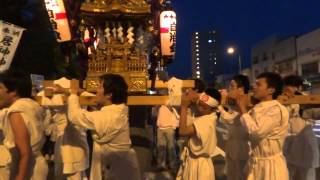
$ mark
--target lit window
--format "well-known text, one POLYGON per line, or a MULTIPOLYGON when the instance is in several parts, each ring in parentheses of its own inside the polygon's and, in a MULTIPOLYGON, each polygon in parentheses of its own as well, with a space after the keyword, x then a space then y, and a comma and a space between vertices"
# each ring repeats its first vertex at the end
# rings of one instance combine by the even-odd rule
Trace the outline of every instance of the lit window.
POLYGON ((195 63, 198 65, 199 65, 199 62, 195 63))
POLYGON ((196 74, 200 75, 200 71, 196 71, 196 74))
POLYGON ((214 64, 217 64, 215 61, 214 64))
POLYGON ((199 32, 195 32, 196 36, 198 33, 199 32))
POLYGON ((196 47, 199 47, 199 45, 196 45, 196 47))
POLYGON ((197 39, 198 39, 198 36, 194 37, 197 39))
POLYGON ((196 59, 199 60, 199 58, 196 59))
POLYGON ((198 52, 196 55, 199 56, 198 52))
POLYGON ((212 40, 210 39, 209 38, 208 43, 212 43, 212 40))
POLYGON ((199 66, 197 66, 197 69, 199 69, 199 66))
POLYGON ((196 43, 199 43, 199 41, 196 41, 196 43))
POLYGON ((197 52, 199 52, 199 49, 196 49, 197 52))

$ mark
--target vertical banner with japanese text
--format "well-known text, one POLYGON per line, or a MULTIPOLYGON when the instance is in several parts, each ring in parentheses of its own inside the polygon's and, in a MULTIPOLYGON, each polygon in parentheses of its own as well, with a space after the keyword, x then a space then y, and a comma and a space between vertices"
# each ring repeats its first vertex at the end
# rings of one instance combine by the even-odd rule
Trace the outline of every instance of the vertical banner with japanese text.
POLYGON ((7 22, 0 20, 0 72, 2 72, 8 69, 9 69, 17 47, 21 38, 22 34, 25 29, 23 28, 7 22))
POLYGON ((50 19, 50 23, 55 33, 57 41, 60 42, 68 41, 71 40, 71 35, 68 20, 64 4, 63 0, 45 0, 45 3, 48 14, 50 19))
POLYGON ((172 57, 175 55, 176 37, 176 15, 174 11, 162 11, 160 15, 160 32, 161 50, 162 56, 167 56, 172 57))

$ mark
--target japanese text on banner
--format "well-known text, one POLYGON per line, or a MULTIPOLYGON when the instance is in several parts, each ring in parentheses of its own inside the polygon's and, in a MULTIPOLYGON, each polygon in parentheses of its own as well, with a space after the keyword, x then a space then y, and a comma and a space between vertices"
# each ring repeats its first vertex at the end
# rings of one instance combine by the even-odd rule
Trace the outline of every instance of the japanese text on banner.
POLYGON ((23 32, 25 29, 20 27, 13 24, 8 23, 1 20, 0 21, 0 72, 2 72, 8 69, 9 69, 17 47, 18 45, 23 32))

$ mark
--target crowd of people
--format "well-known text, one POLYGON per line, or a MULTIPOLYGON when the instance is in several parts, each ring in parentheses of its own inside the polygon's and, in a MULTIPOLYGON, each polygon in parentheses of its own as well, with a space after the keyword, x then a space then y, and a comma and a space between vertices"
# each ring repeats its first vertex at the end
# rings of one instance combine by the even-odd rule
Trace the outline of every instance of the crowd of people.
MULTIPOLYGON (((226 89, 205 88, 200 80, 196 80, 196 86, 192 89, 183 89, 180 106, 165 104, 155 109, 157 122, 157 151, 156 160, 158 168, 168 170, 174 175, 177 180, 215 180, 215 172, 212 157, 217 154, 217 123, 223 123, 227 128, 227 139, 224 147, 226 163, 227 180, 316 180, 316 170, 319 166, 319 148, 317 140, 312 130, 313 116, 308 112, 308 108, 297 104, 283 105, 276 100, 279 95, 290 97, 297 95, 302 95, 302 80, 299 76, 293 75, 282 78, 278 74, 266 72, 259 75, 251 91, 248 77, 241 75, 234 76, 226 89)), ((61 180, 65 179, 76 180, 88 179, 95 180, 138 180, 142 179, 136 152, 132 147, 130 136, 127 101, 128 97, 128 86, 125 81, 120 75, 108 74, 101 76, 99 86, 97 90, 97 104, 96 109, 90 111, 79 103, 80 89, 76 86, 65 89, 57 85, 53 87, 56 94, 62 94, 68 98, 65 106, 42 106, 32 98, 32 86, 29 76, 14 72, 0 73, 0 131, 0 180, 23 180, 27 179, 38 180, 46 180, 48 175, 48 165, 42 153, 42 149, 46 140, 46 136, 50 136, 50 140, 55 141, 54 150, 54 178, 61 180), (86 131, 90 131, 93 142, 92 149, 88 144, 86 131)))

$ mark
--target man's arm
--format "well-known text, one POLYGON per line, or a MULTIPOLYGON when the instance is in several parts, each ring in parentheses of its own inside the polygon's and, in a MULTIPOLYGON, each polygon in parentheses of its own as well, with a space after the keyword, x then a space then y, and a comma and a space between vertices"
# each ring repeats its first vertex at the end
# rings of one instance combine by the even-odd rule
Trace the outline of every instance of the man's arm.
POLYGON ((235 111, 229 112, 226 111, 223 107, 224 106, 219 106, 218 109, 220 113, 220 119, 224 122, 228 124, 233 124, 237 116, 239 116, 239 113, 235 111))
POLYGON ((276 127, 280 124, 281 116, 281 112, 279 107, 275 106, 275 107, 270 108, 267 113, 264 114, 259 116, 259 118, 253 118, 250 114, 246 113, 244 113, 241 117, 241 122, 246 128, 249 134, 256 137, 262 138, 266 136, 276 127))
POLYGON ((237 96, 236 102, 238 106, 240 113, 240 114, 244 114, 248 112, 249 108, 249 97, 247 95, 243 95, 238 97, 237 96))
POLYGON ((188 108, 186 107, 181 107, 181 112, 179 124, 179 135, 182 136, 191 136, 196 134, 196 132, 194 126, 192 125, 187 126, 187 114, 188 108))
POLYGON ((13 132, 15 144, 18 150, 19 154, 19 158, 18 173, 15 177, 15 180, 24 180, 26 176, 27 172, 27 169, 31 155, 30 136, 24 121, 23 117, 18 112, 14 112, 9 115, 9 121, 13 132))
POLYGON ((68 117, 71 122, 81 127, 88 129, 94 129, 95 127, 91 115, 92 117, 93 112, 89 112, 85 110, 81 109, 79 101, 79 97, 75 94, 71 94, 68 98, 68 117))
POLYGON ((191 136, 196 134, 196 131, 193 125, 187 126, 187 116, 188 108, 191 102, 191 98, 187 96, 187 93, 183 95, 181 101, 181 110, 180 114, 179 129, 179 135, 182 136, 191 136))

